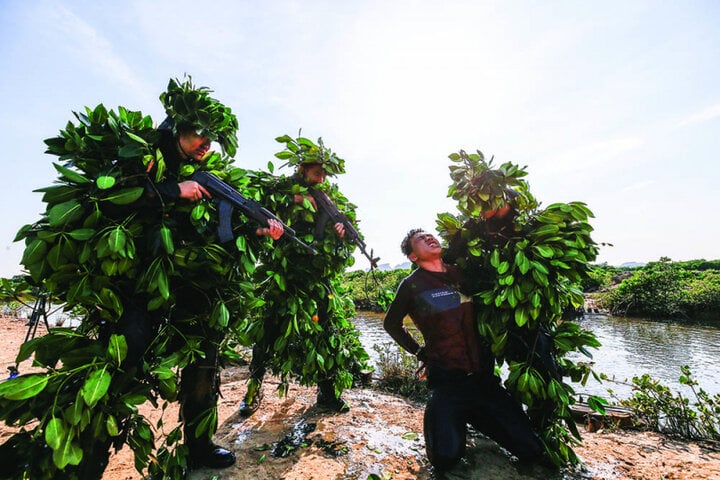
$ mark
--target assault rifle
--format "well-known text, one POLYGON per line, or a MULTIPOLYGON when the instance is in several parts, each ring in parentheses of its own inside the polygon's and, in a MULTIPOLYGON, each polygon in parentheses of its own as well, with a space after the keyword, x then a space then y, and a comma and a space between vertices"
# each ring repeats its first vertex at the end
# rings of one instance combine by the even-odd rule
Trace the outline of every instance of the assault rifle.
POLYGON ((359 233, 353 226, 345 214, 340 212, 336 206, 324 191, 315 188, 311 188, 310 193, 315 200, 317 206, 320 213, 316 226, 316 238, 322 238, 325 226, 328 220, 332 220, 333 224, 340 223, 344 226, 345 237, 357 245, 362 253, 370 260, 371 268, 376 268, 379 257, 372 257, 372 249, 370 254, 367 254, 366 245, 359 233))
POLYGON ((280 222, 284 230, 283 235, 304 248, 308 253, 318 254, 314 248, 298 239, 294 230, 286 225, 275 215, 257 202, 244 196, 232 187, 207 171, 197 171, 190 178, 207 189, 219 202, 219 215, 218 236, 220 241, 224 243, 233 239, 232 226, 232 214, 235 207, 239 208, 244 214, 257 222, 264 227, 268 225, 268 220, 272 219, 280 222))

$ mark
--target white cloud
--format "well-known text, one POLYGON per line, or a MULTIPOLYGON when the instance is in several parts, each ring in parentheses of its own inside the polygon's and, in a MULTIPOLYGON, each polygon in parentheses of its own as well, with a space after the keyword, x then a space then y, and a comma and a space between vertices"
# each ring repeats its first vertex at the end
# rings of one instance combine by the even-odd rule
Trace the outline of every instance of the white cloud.
POLYGON ((708 107, 701 111, 690 115, 680 120, 677 124, 678 127, 685 127, 692 126, 715 120, 720 118, 720 103, 708 107))
MULTIPOLYGON (((645 143, 643 139, 638 137, 624 137, 602 140, 579 146, 561 153, 553 158, 553 162, 548 164, 546 173, 573 172, 583 172, 588 173, 600 171, 612 171, 619 162, 627 163, 631 157, 629 153, 642 147, 645 143)), ((643 161, 639 156, 637 161, 643 161)))
POLYGON ((642 190, 646 190, 657 182, 653 180, 645 180, 643 181, 635 182, 626 186, 621 189, 622 192, 632 192, 642 190))
POLYGON ((109 83, 120 84, 127 90, 137 92, 152 92, 156 90, 146 83, 141 76, 135 74, 135 69, 122 55, 118 53, 112 42, 107 38, 95 27, 69 9, 61 5, 44 5, 48 8, 45 28, 55 30, 44 34, 57 38, 63 38, 63 43, 54 47, 61 49, 63 55, 66 55, 66 62, 78 64, 93 71, 97 75, 106 79, 109 83))

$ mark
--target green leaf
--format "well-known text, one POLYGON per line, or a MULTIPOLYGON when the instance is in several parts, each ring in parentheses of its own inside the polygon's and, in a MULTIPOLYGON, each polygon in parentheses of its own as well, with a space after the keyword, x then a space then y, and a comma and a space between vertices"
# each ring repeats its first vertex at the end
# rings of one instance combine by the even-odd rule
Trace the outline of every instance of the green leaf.
POLYGON ((109 232, 108 239, 107 239, 110 250, 115 253, 122 252, 125 246, 126 242, 126 235, 122 227, 117 227, 109 232))
POLYGON ((116 181, 115 177, 111 176, 104 175, 97 178, 96 183, 99 189, 104 190, 111 188, 115 185, 116 181))
POLYGON ((73 441, 74 439, 74 435, 72 435, 72 429, 70 432, 63 440, 59 448, 53 451, 53 461, 57 468, 64 469, 68 464, 73 465, 78 465, 82 459, 83 455, 83 451, 77 443, 73 441))
POLYGON ((123 189, 104 198, 104 200, 107 200, 114 204, 119 205, 124 205, 129 204, 136 201, 143 195, 144 191, 144 187, 132 187, 123 189))
POLYGON ((163 246, 166 252, 170 255, 174 253, 174 247, 171 230, 167 226, 163 225, 160 230, 160 234, 162 241, 163 246))
POLYGON ((79 220, 83 213, 83 207, 79 200, 74 199, 55 205, 48 210, 48 223, 50 227, 59 227, 79 220))
POLYGON ((238 236, 235 241, 236 247, 239 252, 246 252, 247 248, 247 242, 244 236, 238 236))
POLYGON ((494 249, 491 254, 490 260, 490 264, 497 269, 500 263, 499 256, 499 251, 496 249, 494 249))
POLYGON ((70 199, 75 198, 85 193, 86 187, 63 185, 54 185, 54 186, 33 190, 36 192, 45 192, 42 198, 43 202, 50 204, 55 204, 70 200, 70 199))
POLYGON ((508 289, 507 301, 511 308, 515 308, 516 307, 518 303, 513 289, 508 289))
POLYGON ((527 310, 524 308, 519 308, 515 310, 515 322, 517 326, 522 327, 528 322, 529 318, 527 310))
POLYGON ((196 437, 200 439, 203 435, 207 436, 207 432, 214 432, 216 428, 217 424, 217 409, 210 409, 207 413, 203 414, 200 421, 196 427, 194 432, 196 437))
POLYGON ((81 422, 84 409, 84 405, 82 399, 82 394, 81 390, 78 390, 74 401, 68 407, 63 410, 63 418, 69 425, 76 426, 81 422))
POLYGON ((217 302, 213 310, 211 318, 214 324, 220 326, 224 328, 228 326, 230 314, 226 306, 223 302, 217 302))
POLYGON ((119 430, 117 421, 115 417, 111 414, 109 414, 106 420, 106 429, 109 436, 114 437, 119 436, 119 430))
POLYGON ((523 252, 524 251, 518 250, 515 257, 515 263, 522 275, 526 274, 530 267, 530 262, 523 252))
POLYGON ((281 274, 277 273, 274 276, 275 281, 281 291, 285 291, 286 290, 286 286, 285 279, 281 274))
POLYGON ((543 236, 556 235, 560 230, 557 224, 546 224, 536 230, 531 234, 538 237, 543 236))
POLYGON ((201 204, 198 204, 192 209, 191 214, 191 219, 196 221, 201 219, 204 215, 206 210, 205 206, 201 204))
POLYGON ((280 151, 282 152, 275 153, 275 157, 281 160, 285 160, 296 157, 297 156, 293 153, 289 151, 280 151))
POLYGON ((541 273, 545 275, 549 275, 549 271, 548 269, 543 263, 536 261, 531 261, 531 264, 533 268, 534 269, 541 273))
POLYGON ((126 131, 127 136, 131 139, 143 145, 148 146, 148 142, 140 136, 136 135, 129 131, 126 131))
POLYGON ((21 262, 24 265, 31 265, 41 260, 45 257, 47 250, 48 244, 43 241, 38 239, 34 239, 28 244, 23 253, 23 256, 21 262))
POLYGON ((153 298, 148 301, 147 308, 149 311, 153 311, 158 309, 165 303, 166 299, 165 300, 162 296, 158 296, 153 298))
POLYGON ((177 380, 174 376, 173 378, 158 378, 158 382, 162 398, 163 398, 169 401, 174 401, 177 399, 177 395, 178 385, 177 380))
POLYGON ((172 369, 166 366, 158 366, 152 370, 152 373, 158 377, 158 379, 163 379, 163 380, 175 378, 175 374, 172 369))
POLYGON ((105 308, 109 308, 120 314, 122 313, 122 304, 120 300, 115 292, 108 288, 102 288, 99 293, 95 294, 99 301, 105 308))
POLYGON ((103 367, 102 369, 92 372, 82 387, 83 397, 84 401, 90 408, 94 408, 97 403, 107 392, 111 383, 112 375, 103 367))
POLYGON ((95 230, 90 228, 78 228, 67 233, 72 238, 76 240, 83 241, 90 239, 95 234, 95 230))
POLYGON ((45 433, 44 437, 47 444, 54 450, 59 449, 63 441, 63 440, 68 434, 62 419, 56 417, 52 417, 45 427, 45 433))
POLYGON ((107 356, 113 365, 120 366, 122 362, 127 356, 127 341, 123 335, 112 334, 110 338, 108 345, 107 356))
POLYGON ((45 389, 49 380, 49 376, 42 374, 27 374, 0 383, 0 396, 9 400, 22 400, 34 397, 45 389))
POLYGON ((156 273, 155 280, 157 288, 159 292, 163 299, 167 300, 170 295, 169 282, 167 274, 164 267, 160 265, 156 273))
POLYGON ((58 172, 66 179, 72 182, 83 184, 91 183, 91 180, 79 173, 75 171, 55 163, 52 164, 58 172))
POLYGON ((50 250, 47 255, 46 259, 48 263, 53 270, 57 270, 65 263, 62 254, 62 244, 55 244, 50 250))
POLYGON ((532 247, 539 255, 545 258, 552 258, 554 253, 553 249, 550 247, 545 246, 541 245, 536 245, 532 247))

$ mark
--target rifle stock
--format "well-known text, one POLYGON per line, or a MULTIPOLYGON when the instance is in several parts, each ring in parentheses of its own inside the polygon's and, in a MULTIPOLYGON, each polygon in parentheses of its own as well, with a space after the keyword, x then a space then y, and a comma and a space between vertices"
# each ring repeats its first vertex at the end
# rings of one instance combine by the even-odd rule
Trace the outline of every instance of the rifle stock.
POLYGON ((218 237, 220 241, 224 243, 233 239, 232 226, 232 215, 234 208, 239 208, 244 214, 264 227, 268 226, 268 220, 272 219, 280 222, 284 229, 283 235, 304 248, 308 253, 318 254, 314 248, 298 239, 294 230, 286 225, 274 214, 257 202, 244 196, 235 189, 212 174, 206 171, 197 171, 190 178, 207 189, 219 203, 219 214, 218 237))
POLYGON ((366 244, 350 221, 336 206, 324 191, 315 188, 311 188, 310 193, 315 200, 321 215, 318 226, 323 229, 327 219, 332 220, 333 224, 340 223, 343 225, 346 238, 355 243, 363 254, 370 262, 372 268, 376 268, 379 257, 372 257, 372 250, 368 255, 366 244))

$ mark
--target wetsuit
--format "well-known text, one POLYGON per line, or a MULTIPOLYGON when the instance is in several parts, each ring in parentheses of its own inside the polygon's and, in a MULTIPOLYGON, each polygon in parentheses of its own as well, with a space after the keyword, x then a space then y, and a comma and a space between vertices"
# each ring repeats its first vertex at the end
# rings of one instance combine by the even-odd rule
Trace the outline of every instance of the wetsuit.
POLYGON ((466 427, 468 423, 524 461, 534 461, 542 458, 544 450, 540 440, 533 431, 528 418, 521 407, 501 385, 498 377, 494 375, 494 361, 488 348, 481 340, 476 327, 472 301, 460 291, 461 273, 455 266, 448 266, 448 272, 431 272, 419 268, 402 281, 384 321, 384 327, 397 343, 423 361, 427 367, 429 394, 424 417, 424 433, 428 458, 437 469, 444 470, 456 464, 465 453, 466 427), (422 349, 401 323, 408 314, 423 336, 426 345, 422 349))

